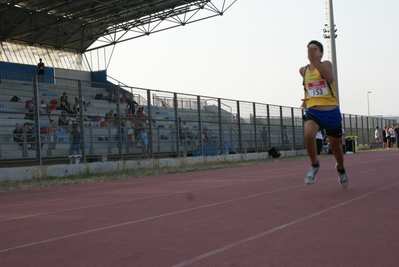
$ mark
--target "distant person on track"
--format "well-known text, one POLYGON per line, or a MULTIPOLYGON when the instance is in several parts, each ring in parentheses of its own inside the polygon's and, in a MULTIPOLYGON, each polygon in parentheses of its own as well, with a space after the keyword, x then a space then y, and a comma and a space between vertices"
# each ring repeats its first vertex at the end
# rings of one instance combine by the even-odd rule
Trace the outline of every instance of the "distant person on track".
POLYGON ((313 184, 316 180, 316 175, 320 168, 320 163, 317 157, 316 144, 315 136, 318 131, 324 129, 329 138, 331 148, 337 163, 335 168, 338 173, 338 179, 340 186, 347 189, 348 183, 348 178, 344 166, 344 160, 342 146, 342 136, 343 134, 341 113, 338 104, 337 93, 335 88, 333 67, 330 61, 322 61, 323 51, 323 45, 319 42, 314 40, 309 42, 308 47, 308 57, 310 64, 300 68, 299 73, 303 77, 304 97, 301 107, 305 113, 304 118, 305 122, 304 127, 304 133, 306 149, 310 159, 311 165, 304 180, 306 184, 313 184))
POLYGON ((376 143, 380 143, 380 137, 379 126, 376 126, 375 133, 375 139, 376 143))

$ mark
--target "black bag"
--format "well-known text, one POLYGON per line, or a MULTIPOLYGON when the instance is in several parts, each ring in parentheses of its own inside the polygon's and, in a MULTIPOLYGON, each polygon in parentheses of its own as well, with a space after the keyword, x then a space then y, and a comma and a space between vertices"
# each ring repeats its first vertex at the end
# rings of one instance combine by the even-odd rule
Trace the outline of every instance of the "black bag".
POLYGON ((20 102, 20 98, 17 96, 13 96, 10 100, 10 102, 20 102))
POLYGON ((269 155, 273 157, 274 158, 278 158, 282 155, 281 154, 277 149, 278 148, 272 147, 269 151, 269 155))

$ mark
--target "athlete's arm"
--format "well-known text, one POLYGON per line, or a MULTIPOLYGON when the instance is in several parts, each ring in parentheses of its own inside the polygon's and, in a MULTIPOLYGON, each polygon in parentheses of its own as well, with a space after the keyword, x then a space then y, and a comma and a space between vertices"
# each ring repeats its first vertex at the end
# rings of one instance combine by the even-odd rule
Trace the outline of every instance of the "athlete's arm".
POLYGON ((334 82, 334 78, 332 64, 330 61, 324 61, 323 63, 319 62, 314 62, 313 64, 319 72, 324 79, 329 83, 330 83, 334 82))

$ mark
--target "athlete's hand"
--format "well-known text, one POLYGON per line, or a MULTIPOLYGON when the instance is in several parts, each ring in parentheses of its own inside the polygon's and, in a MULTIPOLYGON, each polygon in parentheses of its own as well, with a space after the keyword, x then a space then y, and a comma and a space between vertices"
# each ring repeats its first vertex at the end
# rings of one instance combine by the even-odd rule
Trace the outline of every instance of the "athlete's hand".
POLYGON ((302 103, 300 107, 303 111, 306 111, 307 109, 307 107, 305 99, 301 99, 302 101, 302 103))
POLYGON ((308 59, 312 62, 316 62, 317 60, 318 54, 316 48, 310 47, 308 49, 308 59))

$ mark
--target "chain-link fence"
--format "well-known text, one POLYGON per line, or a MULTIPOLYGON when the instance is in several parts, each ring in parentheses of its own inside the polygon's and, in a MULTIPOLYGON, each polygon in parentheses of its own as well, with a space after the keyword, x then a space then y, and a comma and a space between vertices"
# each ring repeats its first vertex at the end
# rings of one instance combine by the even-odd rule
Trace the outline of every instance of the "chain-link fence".
MULTIPOLYGON (((125 86, 108 83, 100 83, 62 78, 42 77, 4 71, 0 73, 2 80, 0 87, 0 115, 1 119, 0 136, 0 161, 7 162, 25 160, 41 165, 44 161, 67 160, 69 155, 79 153, 83 162, 118 159, 117 160, 140 158, 208 156, 212 155, 242 153, 253 153, 267 151, 272 147, 282 150, 293 150, 304 149, 303 126, 302 111, 298 108, 286 107, 243 101, 199 96, 125 86), (80 151, 70 150, 74 142, 80 142, 80 151), (81 138, 76 138, 76 127, 81 138)), ((392 120, 348 114, 343 114, 343 127, 347 135, 358 136, 358 145, 367 145, 374 142, 374 130, 376 126, 392 125, 392 120)))

